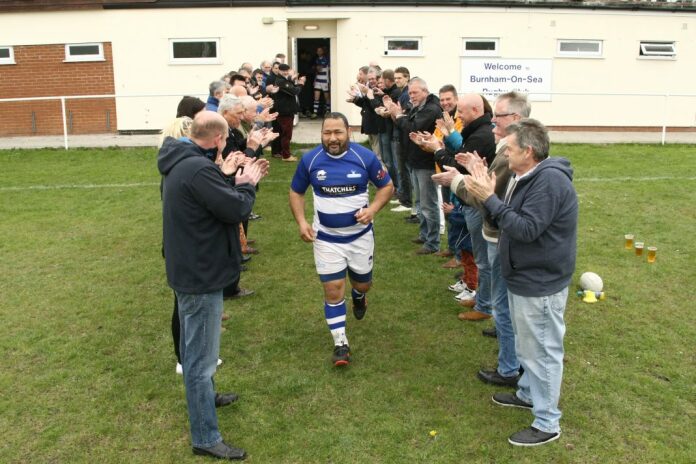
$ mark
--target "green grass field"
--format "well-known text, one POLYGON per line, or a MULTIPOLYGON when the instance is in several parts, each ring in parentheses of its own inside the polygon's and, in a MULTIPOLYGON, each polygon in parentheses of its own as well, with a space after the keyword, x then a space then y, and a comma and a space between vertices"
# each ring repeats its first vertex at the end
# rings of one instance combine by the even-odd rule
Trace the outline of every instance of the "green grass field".
MULTIPOLYGON (((566 313, 566 361, 561 400, 563 436, 555 443, 530 450, 509 446, 507 436, 532 423, 529 411, 496 407, 489 398, 497 390, 475 379, 476 370, 496 364, 497 343, 479 334, 489 323, 462 323, 448 287, 453 273, 441 268, 442 258, 413 256, 416 225, 404 224, 403 215, 384 210, 376 219, 375 282, 366 319, 357 323, 349 314, 348 331, 354 353, 354 364, 340 371, 329 365, 332 343, 323 316, 321 288, 314 271, 311 247, 300 241, 286 202, 293 167, 273 160, 270 177, 263 182, 255 209, 264 219, 251 223, 250 233, 259 249, 241 283, 257 292, 253 297, 224 303, 231 317, 222 336, 221 356, 225 361, 215 377, 219 389, 240 393, 239 403, 219 411, 220 430, 228 441, 247 449, 251 463, 684 463, 696 461, 696 323, 695 300, 696 150, 694 146, 613 145, 608 146, 556 145, 552 152, 572 159, 581 208, 576 279, 584 271, 595 271, 604 278, 607 300, 590 306, 571 295, 566 313), (654 266, 623 249, 624 232, 660 248, 654 266)), ((182 377, 175 375, 170 326, 172 294, 166 283, 161 252, 161 213, 154 149, 107 149, 103 150, 20 150, 0 152, 0 422, 2 463, 177 463, 212 462, 191 454, 182 377)))

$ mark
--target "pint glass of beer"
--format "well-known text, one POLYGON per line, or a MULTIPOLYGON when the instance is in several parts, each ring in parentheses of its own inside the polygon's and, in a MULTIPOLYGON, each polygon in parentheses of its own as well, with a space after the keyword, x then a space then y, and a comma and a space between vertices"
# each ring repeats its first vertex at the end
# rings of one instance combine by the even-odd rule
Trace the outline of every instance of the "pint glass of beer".
POLYGON ((643 255, 644 243, 642 242, 635 242, 635 247, 634 245, 636 257, 637 256, 639 256, 639 257, 643 255))
POLYGON ((657 247, 651 246, 649 248, 648 246, 647 258, 647 262, 649 263, 653 263, 656 261, 656 257, 657 247))
POLYGON ((634 236, 633 234, 625 234, 625 249, 629 250, 633 248, 633 244, 634 236))

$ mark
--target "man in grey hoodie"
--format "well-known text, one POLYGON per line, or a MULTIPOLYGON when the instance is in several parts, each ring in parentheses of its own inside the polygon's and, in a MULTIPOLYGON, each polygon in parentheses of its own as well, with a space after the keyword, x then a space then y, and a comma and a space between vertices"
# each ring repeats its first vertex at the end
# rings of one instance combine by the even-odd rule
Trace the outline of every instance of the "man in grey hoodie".
POLYGON ((490 217, 498 226, 500 233, 498 242, 501 270, 507 284, 517 355, 524 372, 518 383, 517 393, 498 393, 493 396, 494 403, 504 406, 531 409, 535 417, 532 426, 510 436, 508 441, 515 446, 536 446, 556 440, 561 432, 559 424, 561 413, 558 407, 563 368, 563 339, 565 332, 564 314, 569 286, 575 267, 578 207, 576 192, 572 184, 572 169, 568 160, 561 158, 548 158, 549 140, 546 128, 534 119, 523 119, 507 127, 507 154, 509 167, 513 174, 502 199, 495 194, 496 174, 489 175, 485 166, 478 165, 469 176, 458 177, 451 171, 442 174, 451 176, 455 183, 464 182, 467 190, 482 202, 490 217))

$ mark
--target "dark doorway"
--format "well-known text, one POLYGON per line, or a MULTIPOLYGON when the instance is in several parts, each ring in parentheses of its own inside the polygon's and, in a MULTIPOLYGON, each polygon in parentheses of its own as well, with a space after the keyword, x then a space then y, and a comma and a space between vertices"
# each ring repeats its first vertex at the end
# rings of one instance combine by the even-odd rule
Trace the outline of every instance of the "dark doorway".
POLYGON ((329 71, 331 66, 330 47, 330 38, 296 38, 297 68, 298 73, 307 77, 305 85, 299 97, 301 110, 300 117, 312 117, 323 116, 330 104, 330 96, 331 82, 328 80, 330 76, 322 77, 321 75, 317 78, 318 63, 320 63, 318 49, 321 47, 324 51, 324 55, 328 61, 329 71), (327 85, 325 89, 318 90, 319 104, 315 106, 315 79, 320 81, 327 80, 327 85))

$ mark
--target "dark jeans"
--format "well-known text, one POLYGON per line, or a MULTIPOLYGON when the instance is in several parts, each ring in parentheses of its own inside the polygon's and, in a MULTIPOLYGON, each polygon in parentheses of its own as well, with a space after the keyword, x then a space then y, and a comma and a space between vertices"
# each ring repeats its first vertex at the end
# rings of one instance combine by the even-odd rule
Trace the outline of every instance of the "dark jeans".
POLYGON ((392 154, 395 159, 396 157, 397 164, 397 168, 399 180, 398 184, 400 188, 399 199, 401 204, 408 207, 412 207, 412 191, 410 170, 407 165, 405 159, 405 154, 402 148, 402 145, 399 140, 392 140, 392 154))

